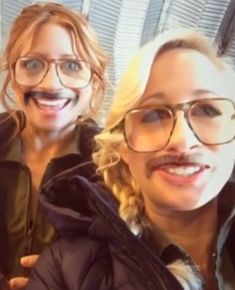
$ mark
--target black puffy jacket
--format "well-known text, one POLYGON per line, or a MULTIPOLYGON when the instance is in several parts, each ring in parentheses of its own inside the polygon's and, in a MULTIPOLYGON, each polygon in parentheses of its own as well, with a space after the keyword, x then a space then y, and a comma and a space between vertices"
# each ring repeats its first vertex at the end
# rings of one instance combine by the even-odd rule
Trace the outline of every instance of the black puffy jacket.
POLYGON ((44 189, 44 193, 41 200, 49 219, 54 225, 57 231, 60 233, 61 239, 51 246, 41 255, 35 268, 33 269, 30 281, 26 289, 29 290, 44 290, 48 289, 53 290, 112 290, 116 289, 121 290, 182 290, 181 286, 160 260, 143 241, 132 234, 124 222, 118 217, 116 201, 110 197, 112 195, 99 184, 91 183, 81 175, 69 178, 54 178, 44 189))

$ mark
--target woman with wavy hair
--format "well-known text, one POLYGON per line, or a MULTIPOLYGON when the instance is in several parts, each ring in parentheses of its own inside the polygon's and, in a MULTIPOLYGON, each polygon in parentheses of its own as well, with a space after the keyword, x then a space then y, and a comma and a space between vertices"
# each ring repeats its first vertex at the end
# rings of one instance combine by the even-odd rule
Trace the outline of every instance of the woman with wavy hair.
MULTIPOLYGON (((5 77, 1 94, 1 100, 6 112, 0 115, 0 133, 1 137, 0 152, 0 197, 2 210, 0 217, 0 270, 5 277, 10 280, 10 284, 14 289, 23 287, 27 281, 28 270, 24 267, 30 267, 45 246, 49 244, 55 237, 54 229, 45 217, 39 202, 39 194, 41 186, 57 175, 67 176, 73 172, 79 172, 79 165, 90 160, 93 146, 93 136, 100 130, 93 119, 99 111, 104 96, 106 85, 106 75, 107 57, 100 45, 95 33, 84 16, 62 5, 54 3, 41 3, 25 7, 13 23, 1 63, 1 72, 5 77), (25 276, 21 278, 10 279, 17 276, 25 276)), ((83 175, 91 177, 96 173, 91 165, 83 175)))

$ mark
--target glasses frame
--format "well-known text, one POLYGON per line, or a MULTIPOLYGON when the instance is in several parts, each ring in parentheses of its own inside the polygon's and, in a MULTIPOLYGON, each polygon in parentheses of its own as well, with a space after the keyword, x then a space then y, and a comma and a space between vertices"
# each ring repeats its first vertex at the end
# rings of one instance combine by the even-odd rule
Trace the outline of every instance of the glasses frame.
POLYGON ((35 87, 39 85, 45 78, 48 73, 51 64, 54 63, 55 65, 56 73, 59 80, 62 86, 66 87, 64 88, 75 89, 82 89, 87 87, 90 83, 92 79, 93 75, 93 71, 91 67, 84 61, 77 57, 70 59, 72 60, 81 61, 79 62, 85 63, 90 70, 90 77, 88 81, 84 86, 78 87, 73 87, 64 85, 63 81, 61 79, 58 67, 58 64, 65 60, 71 60, 68 58, 46 58, 48 59, 38 56, 20 56, 13 64, 13 69, 15 81, 20 85, 27 87, 35 87), (39 82, 31 86, 28 86, 21 83, 17 80, 16 76, 16 72, 15 68, 17 63, 20 59, 28 59, 30 58, 34 59, 33 58, 42 60, 46 65, 47 68, 46 69, 44 74, 39 82))
MULTIPOLYGON (((229 101, 233 106, 235 112, 235 103, 233 100, 225 98, 220 98, 216 97, 218 98, 206 98, 198 100, 195 100, 187 102, 171 105, 163 104, 165 105, 145 106, 136 108, 128 110, 125 114, 123 119, 113 128, 112 128, 111 132, 117 129, 122 130, 123 132, 124 138, 126 143, 131 150, 138 153, 146 153, 157 152, 165 148, 169 143, 173 134, 176 125, 177 119, 176 113, 179 111, 183 111, 184 115, 184 119, 185 119, 189 127, 198 141, 200 141, 203 145, 212 146, 225 144, 229 143, 235 139, 235 132, 233 137, 229 140, 225 142, 213 143, 209 143, 202 141, 198 135, 197 135, 192 126, 189 119, 188 114, 189 109, 199 102, 203 101, 214 100, 229 101), (149 109, 158 107, 160 106, 169 109, 173 117, 173 121, 172 128, 170 132, 169 136, 165 144, 161 147, 159 149, 147 151, 140 151, 135 149, 128 141, 127 135, 126 132, 126 121, 128 117, 128 115, 132 112, 141 110, 149 108, 149 109)), ((235 118, 235 114, 234 113, 233 118, 235 118)))

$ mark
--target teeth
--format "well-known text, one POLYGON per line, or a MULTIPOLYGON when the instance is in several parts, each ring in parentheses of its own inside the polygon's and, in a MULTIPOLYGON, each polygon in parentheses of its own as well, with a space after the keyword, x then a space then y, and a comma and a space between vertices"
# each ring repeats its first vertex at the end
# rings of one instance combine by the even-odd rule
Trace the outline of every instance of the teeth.
POLYGON ((172 174, 182 176, 186 176, 194 174, 200 171, 201 170, 200 166, 180 166, 176 167, 172 167, 166 168, 164 170, 169 173, 172 174))
POLYGON ((67 99, 54 99, 50 100, 46 99, 37 99, 38 104, 42 106, 52 107, 57 106, 62 106, 60 107, 64 106, 67 101, 67 99))

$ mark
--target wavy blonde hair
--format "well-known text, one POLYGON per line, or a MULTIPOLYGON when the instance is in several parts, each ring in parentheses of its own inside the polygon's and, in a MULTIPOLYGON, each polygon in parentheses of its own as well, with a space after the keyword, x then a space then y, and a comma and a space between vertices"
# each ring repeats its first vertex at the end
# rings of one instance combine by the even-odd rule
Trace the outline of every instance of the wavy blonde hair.
POLYGON ((229 87, 230 91, 234 93, 234 88, 233 83, 235 79, 231 69, 216 54, 216 49, 207 38, 195 31, 179 29, 179 30, 167 31, 158 36, 139 50, 130 62, 120 82, 120 85, 115 96, 109 112, 104 130, 96 137, 97 149, 93 156, 94 161, 98 167, 98 171, 103 177, 106 184, 111 190, 120 203, 119 212, 122 219, 126 221, 132 231, 137 234, 141 234, 142 230, 146 226, 144 204, 143 198, 138 183, 133 178, 128 167, 120 157, 119 152, 120 146, 124 141, 123 131, 117 125, 121 123, 127 111, 135 107, 142 96, 146 87, 150 74, 152 65, 156 58, 162 53, 169 50, 177 48, 190 49, 197 51, 208 57, 211 61, 224 75, 224 79, 225 85, 229 87))
POLYGON ((92 72, 92 84, 93 90, 88 112, 87 111, 86 118, 96 114, 100 108, 102 103, 107 83, 106 66, 107 68, 107 58, 106 54, 100 45, 97 37, 94 31, 86 19, 83 15, 60 4, 54 3, 40 3, 28 6, 22 10, 20 14, 15 20, 12 26, 6 47, 1 60, 1 72, 5 73, 5 78, 0 96, 2 104, 7 110, 11 110, 10 101, 12 100, 9 94, 10 89, 14 83, 14 79, 13 66, 17 59, 24 54, 30 51, 30 50, 34 37, 43 25, 50 23, 57 24, 67 29, 74 39, 74 43, 82 59, 90 65, 92 72))

